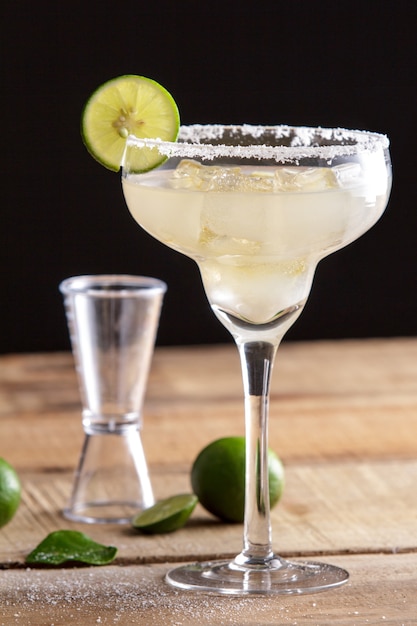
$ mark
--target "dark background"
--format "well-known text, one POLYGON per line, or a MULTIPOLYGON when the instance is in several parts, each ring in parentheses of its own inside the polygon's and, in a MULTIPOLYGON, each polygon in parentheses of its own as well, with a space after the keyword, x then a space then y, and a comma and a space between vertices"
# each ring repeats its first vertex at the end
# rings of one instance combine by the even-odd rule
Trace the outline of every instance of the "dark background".
POLYGON ((183 122, 276 123, 353 127, 383 132, 391 137, 394 185, 388 210, 375 227, 355 243, 321 262, 305 312, 288 334, 288 339, 414 335, 417 327, 416 268, 416 90, 416 6, 414 2, 382 0, 299 2, 250 3, 184 1, 90 3, 86 0, 39 3, 17 0, 2 7, 2 163, 0 352, 47 351, 70 347, 58 283, 67 276, 86 273, 136 273, 164 278, 169 287, 160 323, 159 344, 171 344, 231 341, 208 307, 195 264, 147 236, 134 222, 124 204, 118 175, 105 170, 88 155, 79 137, 79 115, 88 96, 102 82, 128 72, 155 78, 172 93, 178 104, 183 122))

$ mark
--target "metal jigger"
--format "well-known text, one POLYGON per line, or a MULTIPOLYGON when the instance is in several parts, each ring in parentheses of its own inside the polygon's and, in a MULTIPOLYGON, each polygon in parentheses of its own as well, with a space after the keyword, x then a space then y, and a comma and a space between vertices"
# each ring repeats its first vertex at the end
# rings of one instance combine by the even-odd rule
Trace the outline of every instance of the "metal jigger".
POLYGON ((82 417, 85 438, 70 501, 63 515, 72 520, 90 523, 129 523, 134 513, 155 503, 141 439, 142 408, 163 298, 166 288, 166 283, 153 278, 123 275, 100 275, 96 276, 78 276, 66 279, 60 285, 64 301, 83 408, 82 417))

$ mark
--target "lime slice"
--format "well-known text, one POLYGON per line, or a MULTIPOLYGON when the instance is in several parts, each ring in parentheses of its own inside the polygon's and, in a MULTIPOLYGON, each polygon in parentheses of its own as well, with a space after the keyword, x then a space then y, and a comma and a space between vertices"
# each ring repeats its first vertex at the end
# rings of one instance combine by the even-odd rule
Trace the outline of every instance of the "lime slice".
POLYGON ((91 565, 104 565, 110 563, 115 557, 117 552, 117 548, 110 546, 105 546, 94 541, 86 535, 78 531, 66 530, 61 530, 50 533, 26 558, 26 563, 31 564, 41 564, 58 565, 70 561, 74 561, 91 565))
POLYGON ((143 511, 135 516, 132 521, 133 526, 143 532, 149 534, 166 533, 174 531, 184 526, 194 509, 199 499, 194 494, 180 494, 160 501, 151 507, 143 511))
MULTIPOLYGON (((111 80, 100 86, 89 98, 82 113, 81 128, 82 137, 87 149, 95 159, 110 170, 119 171, 128 134, 141 138, 161 139, 167 141, 175 141, 179 130, 180 120, 177 105, 168 91, 156 82, 143 76, 125 75, 111 80)), ((134 168, 138 171, 147 171, 160 165, 165 159, 158 151, 144 148, 138 155, 134 168)))
POLYGON ((0 458, 0 528, 8 523, 14 516, 19 506, 21 495, 21 485, 18 475, 12 466, 5 461, 4 459, 0 458))

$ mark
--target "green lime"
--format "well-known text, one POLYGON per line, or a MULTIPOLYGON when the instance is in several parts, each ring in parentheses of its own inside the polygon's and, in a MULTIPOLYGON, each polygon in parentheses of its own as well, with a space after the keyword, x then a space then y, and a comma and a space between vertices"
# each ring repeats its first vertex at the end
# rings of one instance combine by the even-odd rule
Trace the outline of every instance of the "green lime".
POLYGON ((14 516, 19 506, 21 495, 21 486, 19 478, 13 467, 7 463, 4 459, 0 458, 0 527, 5 526, 14 516))
MULTIPOLYGON (((81 124, 81 134, 88 151, 99 162, 110 170, 119 171, 128 134, 141 138, 157 138, 167 141, 175 141, 179 130, 180 120, 177 105, 167 90, 156 82, 145 77, 133 75, 124 75, 108 81, 102 85, 91 95, 83 110, 81 124)), ((134 167, 138 171, 147 171, 156 167, 165 160, 158 151, 144 148, 139 153, 134 167)))
MULTIPOLYGON (((194 461, 191 472, 191 482, 194 493, 198 496, 200 502, 209 512, 225 521, 236 522, 242 522, 244 518, 245 484, 245 437, 227 437, 216 440, 204 448, 194 461)), ((268 456, 269 491, 271 508, 276 505, 282 495, 284 483, 284 469, 282 463, 275 453, 269 449, 268 456)))
POLYGON ((58 530, 50 533, 26 558, 26 562, 30 564, 40 564, 59 565, 67 562, 74 561, 91 565, 105 565, 113 561, 118 550, 113 546, 105 546, 94 541, 88 536, 78 531, 70 530, 58 530))
POLYGON ((194 494, 179 494, 160 501, 135 516, 132 521, 133 526, 143 532, 148 534, 167 533, 178 529, 184 526, 194 509, 199 499, 194 494))

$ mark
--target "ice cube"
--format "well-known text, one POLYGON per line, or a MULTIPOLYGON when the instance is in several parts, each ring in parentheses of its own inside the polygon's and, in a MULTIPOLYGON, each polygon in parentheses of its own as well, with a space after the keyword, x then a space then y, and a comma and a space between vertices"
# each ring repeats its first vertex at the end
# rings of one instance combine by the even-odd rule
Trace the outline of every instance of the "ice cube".
POLYGON ((196 189, 200 189, 202 181, 201 180, 201 170, 202 166, 197 162, 192 160, 182 160, 174 171, 170 180, 171 186, 175 188, 196 189))
POLYGON ((245 209, 245 203, 238 203, 228 202, 229 195, 221 197, 209 194, 205 199, 200 216, 200 230, 199 243, 206 252, 218 255, 252 255, 258 252, 261 244, 257 237, 260 233, 255 232, 262 220, 258 210, 253 208, 249 215, 245 209), (253 215, 256 225, 249 218, 253 215))
POLYGON ((217 167, 213 166, 213 168, 210 167, 204 170, 203 176, 205 183, 205 189, 208 191, 242 191, 242 176, 240 168, 233 168, 217 167))
POLYGON ((174 172, 171 179, 171 186, 178 188, 182 188, 201 191, 234 191, 239 188, 240 174, 240 168, 235 167, 231 168, 227 168, 216 166, 205 166, 193 160, 182 160, 174 172))
POLYGON ((252 172, 249 176, 245 177, 245 191, 262 192, 269 192, 271 193, 275 191, 275 180, 274 173, 270 172, 256 171, 257 172, 252 172))
POLYGON ((192 160, 182 160, 174 172, 171 179, 171 186, 175 188, 191 189, 201 191, 207 191, 226 192, 230 191, 243 193, 250 192, 273 192, 275 186, 274 173, 260 170, 253 171, 249 170, 245 170, 239 167, 206 166, 192 160))
POLYGON ((277 191, 300 191, 304 192, 317 191, 321 191, 337 187, 336 180, 331 168, 311 167, 281 167, 276 169, 275 174, 275 187, 277 191))
POLYGON ((361 181, 361 167, 359 163, 344 163, 331 168, 337 182, 337 185, 342 188, 347 188, 358 185, 361 181))
POLYGON ((261 246, 260 242, 244 238, 234 237, 230 237, 226 235, 222 235, 214 231, 207 225, 204 224, 200 232, 199 242, 203 249, 210 249, 211 253, 218 255, 253 255, 258 253, 261 246))

